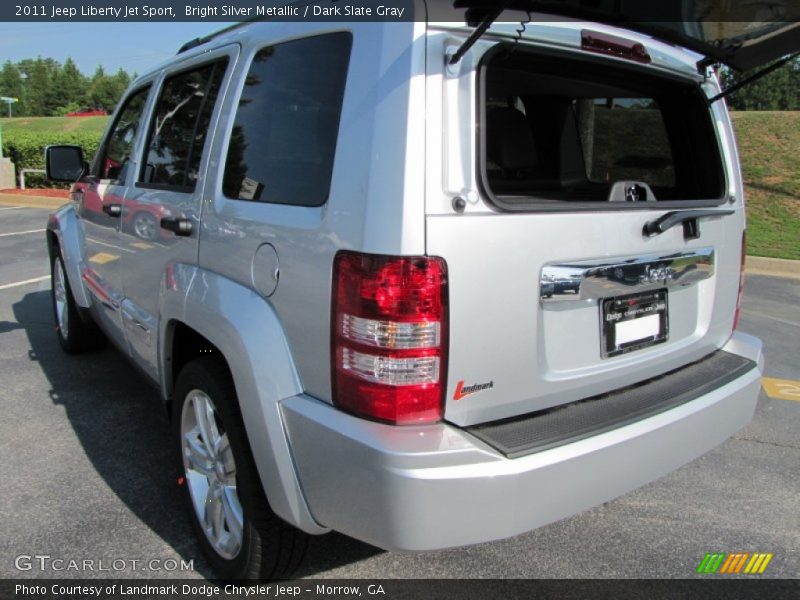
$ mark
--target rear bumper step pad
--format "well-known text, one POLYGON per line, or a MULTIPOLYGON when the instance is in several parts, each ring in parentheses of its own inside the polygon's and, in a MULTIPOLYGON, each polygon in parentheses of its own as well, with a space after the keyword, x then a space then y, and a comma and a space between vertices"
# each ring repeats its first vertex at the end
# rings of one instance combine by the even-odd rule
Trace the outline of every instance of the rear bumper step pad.
POLYGON ((665 374, 616 391, 533 413, 465 428, 468 432, 510 458, 532 454, 605 432, 665 411, 695 399, 734 380, 757 366, 754 361, 720 350, 698 361, 665 374))

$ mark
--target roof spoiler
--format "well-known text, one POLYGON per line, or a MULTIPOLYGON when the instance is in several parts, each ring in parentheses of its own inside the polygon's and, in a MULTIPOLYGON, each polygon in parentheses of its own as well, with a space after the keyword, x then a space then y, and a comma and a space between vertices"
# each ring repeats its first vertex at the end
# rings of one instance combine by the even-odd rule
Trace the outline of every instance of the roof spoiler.
POLYGON ((184 43, 178 50, 177 55, 207 43, 220 36, 231 31, 257 20, 259 18, 255 18, 240 22, 239 22, 202 37, 195 38, 184 43))

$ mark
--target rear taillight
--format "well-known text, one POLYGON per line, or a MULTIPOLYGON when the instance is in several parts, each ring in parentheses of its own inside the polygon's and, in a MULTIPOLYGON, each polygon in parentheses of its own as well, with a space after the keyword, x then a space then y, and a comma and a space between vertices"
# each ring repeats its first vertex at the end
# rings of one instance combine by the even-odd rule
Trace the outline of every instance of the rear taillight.
POLYGON ((333 402, 339 408, 364 417, 397 424, 431 422, 441 420, 447 355, 447 280, 445 260, 428 257, 395 257, 342 251, 334 259, 332 310, 332 370, 333 402))
POLYGON ((740 273, 738 294, 734 319, 733 330, 738 329, 739 324, 742 300, 745 275, 746 245, 746 231, 744 231, 742 235, 741 252, 740 273))

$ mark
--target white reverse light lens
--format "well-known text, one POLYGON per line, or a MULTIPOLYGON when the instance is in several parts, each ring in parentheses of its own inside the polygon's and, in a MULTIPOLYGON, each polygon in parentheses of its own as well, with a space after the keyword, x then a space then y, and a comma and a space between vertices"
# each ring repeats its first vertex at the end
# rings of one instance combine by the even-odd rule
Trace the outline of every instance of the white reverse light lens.
POLYGON ((349 371, 363 379, 375 383, 394 386, 429 384, 437 383, 439 379, 439 357, 432 356, 398 358, 365 354, 345 348, 342 351, 342 369, 349 371))
POLYGON ((358 343, 376 347, 395 349, 413 349, 438 347, 440 343, 440 323, 434 321, 408 322, 381 321, 344 314, 342 318, 342 335, 347 338, 358 343))

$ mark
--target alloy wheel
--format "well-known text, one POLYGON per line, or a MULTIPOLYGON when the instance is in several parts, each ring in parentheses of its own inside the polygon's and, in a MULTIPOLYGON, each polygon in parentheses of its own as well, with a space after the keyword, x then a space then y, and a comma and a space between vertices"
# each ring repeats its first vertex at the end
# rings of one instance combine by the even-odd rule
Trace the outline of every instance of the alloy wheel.
POLYGON ((195 389, 189 392, 183 405, 181 420, 181 442, 186 481, 198 521, 213 549, 224 559, 234 559, 242 548, 244 526, 243 513, 237 490, 236 467, 231 447, 214 404, 208 395, 201 390, 195 389))

